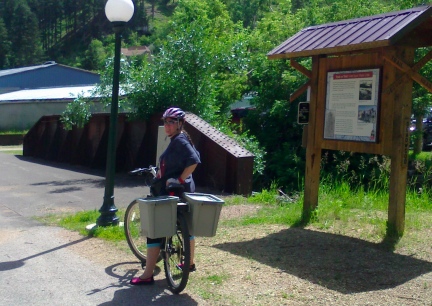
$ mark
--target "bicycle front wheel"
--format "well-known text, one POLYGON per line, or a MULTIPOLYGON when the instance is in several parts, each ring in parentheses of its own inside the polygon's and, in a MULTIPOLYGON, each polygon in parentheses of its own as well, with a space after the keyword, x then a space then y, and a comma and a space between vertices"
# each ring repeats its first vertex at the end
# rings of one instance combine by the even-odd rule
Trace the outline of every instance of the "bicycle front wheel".
POLYGON ((164 266, 166 278, 171 291, 177 294, 184 290, 188 281, 190 264, 190 238, 186 218, 182 213, 178 213, 177 220, 177 228, 176 233, 174 236, 167 238, 164 255, 164 266))
POLYGON ((141 222, 139 206, 138 201, 134 200, 128 206, 125 213, 124 222, 124 229, 127 242, 133 254, 141 261, 143 265, 146 263, 147 243, 147 237, 141 235, 141 222))

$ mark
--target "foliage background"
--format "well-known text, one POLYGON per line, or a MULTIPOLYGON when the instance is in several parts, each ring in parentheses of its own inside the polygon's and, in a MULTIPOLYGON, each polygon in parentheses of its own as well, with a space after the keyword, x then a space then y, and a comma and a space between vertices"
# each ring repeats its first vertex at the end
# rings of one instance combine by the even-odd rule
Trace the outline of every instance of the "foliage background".
MULTIPOLYGON (((288 96, 307 80, 284 60, 267 60, 266 53, 305 27, 419 6, 423 1, 407 0, 362 0, 358 1, 338 0, 158 0, 135 0, 135 14, 123 35, 123 46, 147 45, 152 51, 151 55, 123 58, 121 70, 121 89, 125 94, 120 106, 130 111, 132 117, 144 118, 169 106, 175 105, 197 114, 226 133, 236 138, 255 154, 254 188, 258 189, 276 186, 286 191, 295 191, 303 187, 305 149, 301 147, 302 127, 296 123, 298 101, 305 101, 305 95, 291 104, 288 96), (245 95, 252 95, 253 108, 237 127, 230 123, 230 105, 245 95)), ((114 40, 111 27, 104 15, 105 0, 76 1, 72 0, 3 0, 0 6, 0 69, 39 64, 48 59, 101 73, 102 82, 97 91, 106 97, 106 104, 110 102, 114 40)), ((385 179, 388 162, 385 157, 341 152, 325 152, 321 170, 331 180, 347 180, 354 186, 361 184, 368 188, 385 179)), ((83 124, 90 116, 87 102, 80 98, 69 106, 64 115, 64 121, 73 124, 83 124)), ((415 85, 413 112, 419 123, 431 105, 430 95, 415 85)), ((420 72, 431 80, 432 70, 430 62, 420 72)), ((310 58, 298 59, 303 66, 311 68, 310 58)), ((428 48, 418 50, 418 58, 426 53, 428 48)))

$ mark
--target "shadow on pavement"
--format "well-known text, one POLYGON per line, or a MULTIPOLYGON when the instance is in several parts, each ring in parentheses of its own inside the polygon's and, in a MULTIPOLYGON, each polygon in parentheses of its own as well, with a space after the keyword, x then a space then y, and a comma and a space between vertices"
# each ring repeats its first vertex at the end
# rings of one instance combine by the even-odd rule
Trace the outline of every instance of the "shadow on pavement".
POLYGON ((86 174, 94 175, 104 177, 105 175, 105 171, 100 169, 93 168, 76 165, 46 160, 44 159, 28 156, 19 155, 15 155, 16 158, 24 162, 27 162, 44 166, 54 167, 60 169, 73 171, 81 173, 86 174))
MULTIPOLYGON (((44 160, 33 157, 29 157, 18 155, 14 156, 22 161, 33 163, 49 167, 54 167, 59 169, 71 171, 100 177, 100 179, 67 180, 63 180, 42 182, 34 185, 49 185, 53 186, 82 185, 88 185, 101 188, 105 186, 105 170, 89 168, 89 167, 80 166, 44 160)), ((115 188, 129 188, 142 187, 146 186, 146 180, 145 176, 133 176, 129 175, 125 172, 117 172, 114 180, 115 188)), ((230 194, 228 194, 209 188, 197 186, 196 192, 209 193, 221 196, 230 194)), ((59 193, 80 190, 80 187, 75 187, 78 189, 71 190, 65 189, 60 189, 51 193, 59 193)))
MULTIPOLYGON (((129 284, 130 279, 140 273, 142 272, 135 268, 128 268, 129 266, 138 264, 135 262, 124 262, 112 265, 106 268, 105 271, 108 275, 119 279, 118 283, 114 283, 104 288, 99 288, 91 290, 87 295, 92 295, 104 290, 114 287, 119 289, 115 291, 114 296, 112 301, 99 304, 102 305, 145 305, 151 304, 158 305, 173 305, 186 306, 199 305, 191 296, 184 292, 178 295, 172 294, 167 288, 167 283, 165 279, 161 280, 156 280, 154 285, 148 286, 133 286, 129 284)), ((154 275, 161 273, 159 266, 154 275)))
POLYGON ((133 287, 122 289, 115 291, 114 296, 112 301, 100 304, 100 306, 134 305, 165 305, 188 306, 199 305, 191 296, 186 293, 182 293, 178 295, 173 295, 165 288, 164 281, 160 280, 155 282, 155 285, 151 286, 137 287, 133 287))
POLYGON ((19 260, 4 262, 0 262, 0 271, 6 271, 16 269, 21 267, 25 265, 25 261, 29 260, 33 258, 47 254, 56 251, 60 249, 69 247, 69 246, 77 244, 85 241, 86 240, 91 239, 91 237, 84 237, 84 238, 71 242, 43 252, 35 254, 25 258, 19 260))
POLYGON ((291 228, 267 236, 263 238, 248 241, 223 243, 213 246, 219 249, 240 256, 250 258, 262 263, 279 269, 286 273, 291 274, 327 288, 346 294, 380 290, 395 287, 432 271, 432 263, 407 256, 393 253, 385 250, 383 246, 355 238, 297 228, 291 228))
MULTIPOLYGON (((71 180, 59 180, 47 181, 30 184, 32 186, 50 186, 57 187, 68 186, 69 189, 70 187, 71 186, 75 186, 84 185, 89 186, 93 188, 100 188, 104 186, 104 179, 75 179, 71 180)), ((78 187, 73 187, 76 188, 81 189, 78 187)))

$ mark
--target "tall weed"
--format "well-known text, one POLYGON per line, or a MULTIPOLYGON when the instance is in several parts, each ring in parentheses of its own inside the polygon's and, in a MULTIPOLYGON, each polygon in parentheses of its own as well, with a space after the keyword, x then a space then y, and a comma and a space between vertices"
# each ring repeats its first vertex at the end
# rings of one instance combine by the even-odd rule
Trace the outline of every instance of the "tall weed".
POLYGON ((387 156, 359 153, 340 151, 325 151, 321 160, 321 176, 325 177, 328 183, 337 185, 341 181, 348 183, 351 188, 356 188, 361 185, 366 190, 370 190, 387 189, 389 185, 390 160, 387 156))

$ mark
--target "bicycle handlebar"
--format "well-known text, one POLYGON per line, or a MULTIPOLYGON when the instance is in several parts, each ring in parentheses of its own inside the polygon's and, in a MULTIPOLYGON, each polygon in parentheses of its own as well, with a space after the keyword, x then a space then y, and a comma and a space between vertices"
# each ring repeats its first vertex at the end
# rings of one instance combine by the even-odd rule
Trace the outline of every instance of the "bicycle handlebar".
POLYGON ((158 169, 159 168, 152 166, 147 167, 149 168, 138 168, 128 172, 129 175, 142 175, 146 173, 149 173, 153 175, 153 177, 156 177, 158 169))
MULTIPOLYGON (((137 168, 133 170, 128 172, 128 174, 132 176, 136 176, 149 175, 148 177, 149 179, 151 174, 152 178, 152 179, 147 181, 147 186, 154 186, 153 184, 155 183, 154 179, 156 178, 157 174, 158 168, 150 165, 148 168, 137 168)), ((185 187, 181 184, 173 183, 171 183, 166 186, 166 191, 171 195, 175 195, 181 197, 185 187)), ((159 192, 155 191, 158 189, 151 191, 151 194, 157 195, 159 192)))

